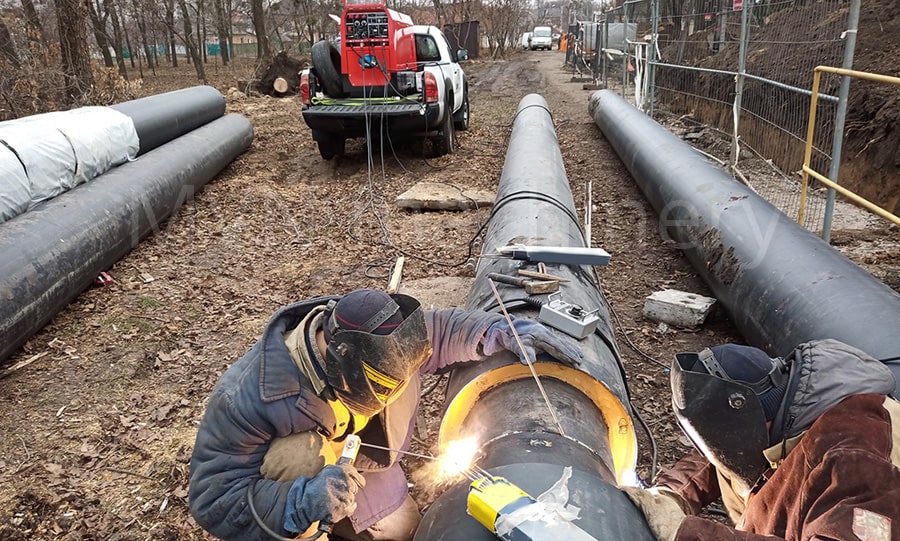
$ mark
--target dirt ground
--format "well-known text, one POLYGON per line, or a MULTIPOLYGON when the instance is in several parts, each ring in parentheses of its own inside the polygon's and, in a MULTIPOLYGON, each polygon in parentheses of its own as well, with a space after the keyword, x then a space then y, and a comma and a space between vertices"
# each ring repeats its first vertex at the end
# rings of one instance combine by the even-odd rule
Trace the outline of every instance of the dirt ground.
MULTIPOLYGON (((387 140, 368 154, 364 141, 349 142, 345 159, 323 163, 302 119, 297 97, 244 96, 228 89, 251 75, 247 66, 211 70, 212 84, 228 95, 228 111, 247 115, 257 132, 251 149, 225 170, 175 216, 110 270, 114 284, 87 290, 29 342, 11 362, 42 356, 0 383, 0 540, 210 540, 192 520, 187 506, 188 462, 207 395, 223 371, 256 340, 273 310, 294 300, 364 287, 384 288, 394 259, 405 254, 404 288, 444 291, 443 302, 464 304, 466 282, 473 276, 470 242, 487 216, 487 210, 412 212, 393 207, 394 198, 417 182, 427 180, 461 188, 495 189, 501 172, 513 114, 523 95, 540 92, 549 103, 579 214, 583 216, 586 184, 592 181, 592 242, 613 254, 610 266, 599 270, 606 294, 616 312, 619 343, 636 407, 648 421, 659 447, 659 467, 669 466, 690 447, 669 416, 668 380, 663 368, 673 353, 741 339, 726 315, 716 311, 699 330, 664 329, 640 316, 645 296, 670 287, 710 295, 680 252, 660 240, 656 217, 587 113, 588 92, 563 68, 564 52, 523 52, 506 61, 470 61, 464 65, 470 81, 472 129, 460 133, 457 153, 437 159, 424 159, 422 145, 387 140)), ((425 429, 416 445, 427 452, 434 439, 442 397, 439 386, 425 398, 425 429)), ((874 274, 898 276, 896 247, 886 256, 873 249, 861 251, 857 260, 874 274)), ((144 80, 143 93, 150 94, 193 84, 187 71, 160 70, 158 78, 144 80)), ((649 478, 651 446, 642 434, 639 475, 649 478)), ((422 487, 413 487, 421 507, 427 505, 422 487)), ((852 249, 857 232, 840 232, 852 249)))

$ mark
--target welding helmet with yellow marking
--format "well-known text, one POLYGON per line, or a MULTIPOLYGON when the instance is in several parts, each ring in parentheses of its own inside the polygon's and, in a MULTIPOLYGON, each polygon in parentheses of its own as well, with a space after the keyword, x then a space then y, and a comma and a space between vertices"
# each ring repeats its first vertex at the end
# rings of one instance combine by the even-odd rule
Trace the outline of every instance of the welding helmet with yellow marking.
POLYGON ((745 499, 769 465, 762 452, 770 445, 767 422, 774 419, 784 395, 788 379, 788 369, 780 358, 771 359, 763 351, 753 347, 728 344, 705 349, 698 353, 678 353, 673 364, 670 378, 674 411, 680 426, 695 446, 732 484, 740 496, 745 499))
POLYGON ((336 302, 332 301, 326 308, 323 325, 327 346, 324 370, 327 382, 338 399, 354 414, 371 417, 379 413, 402 393, 410 379, 419 369, 431 353, 431 345, 429 340, 423 311, 418 301, 406 295, 389 295, 383 291, 360 289, 347 294, 336 302))

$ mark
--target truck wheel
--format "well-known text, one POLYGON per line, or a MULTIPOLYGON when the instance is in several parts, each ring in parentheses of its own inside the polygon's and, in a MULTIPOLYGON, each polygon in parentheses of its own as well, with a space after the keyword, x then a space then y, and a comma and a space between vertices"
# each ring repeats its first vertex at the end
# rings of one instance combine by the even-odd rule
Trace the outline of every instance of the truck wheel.
POLYGON ((314 44, 311 49, 311 59, 320 83, 328 96, 336 98, 344 97, 340 74, 341 64, 341 57, 340 52, 331 41, 322 40, 314 44))
POLYGON ((321 157, 325 160, 330 160, 336 156, 343 156, 345 152, 345 139, 341 138, 336 138, 320 141, 318 141, 318 147, 321 157))
POLYGON ((465 131, 469 129, 470 118, 470 114, 468 93, 466 89, 464 93, 463 103, 459 110, 453 115, 453 120, 455 125, 455 129, 461 131, 465 131))
POLYGON ((437 157, 454 153, 455 149, 455 141, 456 137, 455 130, 455 126, 452 117, 448 117, 445 121, 439 132, 438 137, 432 140, 433 157, 437 157))

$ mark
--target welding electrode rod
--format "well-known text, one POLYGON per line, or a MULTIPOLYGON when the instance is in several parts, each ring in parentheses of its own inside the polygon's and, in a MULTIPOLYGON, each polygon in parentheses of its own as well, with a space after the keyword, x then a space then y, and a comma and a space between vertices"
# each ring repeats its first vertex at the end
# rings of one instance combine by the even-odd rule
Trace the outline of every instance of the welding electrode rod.
POLYGON ((559 430, 560 435, 565 437, 565 433, 557 415, 542 384, 534 366, 534 359, 529 358, 526 350, 507 310, 493 280, 489 278, 488 282, 492 290, 494 296, 499 306, 522 353, 548 409, 559 430))
POLYGON ((363 442, 360 442, 360 446, 372 448, 381 450, 403 454, 420 458, 431 460, 438 460, 438 458, 432 456, 420 454, 408 451, 404 451, 399 449, 394 449, 386 447, 363 442))

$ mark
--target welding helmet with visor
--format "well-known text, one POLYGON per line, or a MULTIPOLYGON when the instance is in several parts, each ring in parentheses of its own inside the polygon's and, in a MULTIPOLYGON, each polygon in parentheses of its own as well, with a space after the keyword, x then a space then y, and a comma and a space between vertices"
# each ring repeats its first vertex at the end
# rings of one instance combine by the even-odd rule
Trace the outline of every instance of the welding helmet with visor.
POLYGON ((333 301, 327 306, 323 323, 327 344, 324 372, 326 381, 336 396, 352 413, 368 417, 374 417, 402 393, 410 379, 419 369, 431 353, 431 345, 429 340, 423 311, 418 301, 406 295, 390 295, 372 290, 357 290, 346 295, 337 302, 333 301), (353 318, 362 321, 356 325, 353 318))
POLYGON ((680 426, 695 446, 722 474, 730 479, 735 490, 745 498, 769 466, 762 452, 770 445, 767 424, 775 416, 787 383, 787 368, 780 358, 771 359, 757 348, 729 344, 695 353, 678 353, 673 364, 670 377, 674 412, 680 426))

